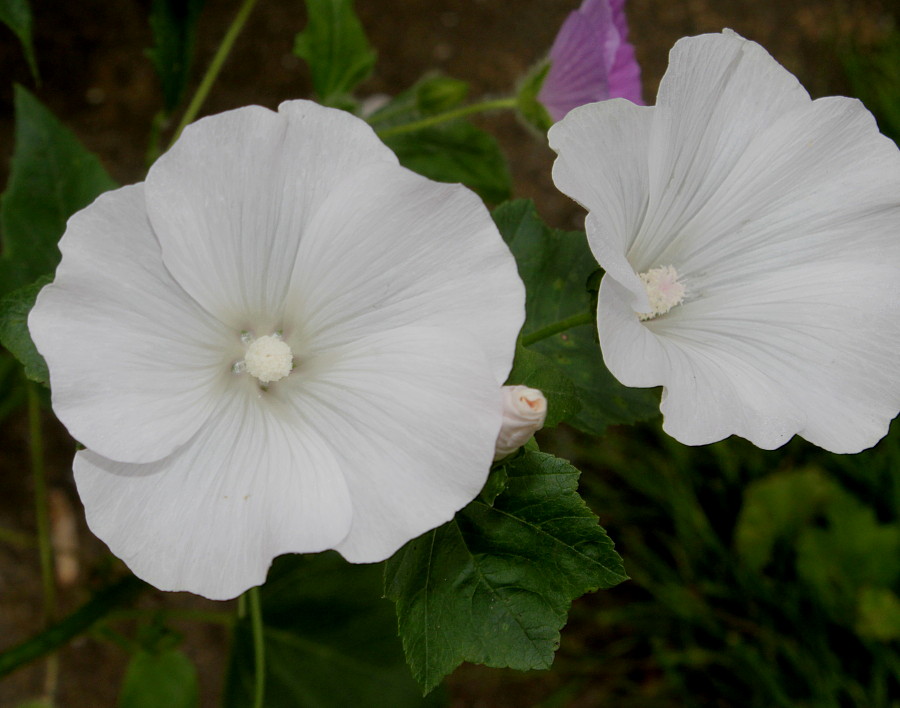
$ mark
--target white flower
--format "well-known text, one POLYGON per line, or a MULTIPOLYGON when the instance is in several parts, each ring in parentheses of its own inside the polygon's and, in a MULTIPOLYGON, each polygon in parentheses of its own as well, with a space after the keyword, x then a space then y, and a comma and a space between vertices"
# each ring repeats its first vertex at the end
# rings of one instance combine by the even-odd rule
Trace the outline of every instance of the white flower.
POLYGON ((524 445, 544 424, 547 412, 547 400, 541 391, 523 385, 503 386, 503 422, 497 438, 494 459, 499 460, 511 454, 524 445))
POLYGON ((767 449, 779 446, 796 433, 830 451, 853 453, 876 443, 900 408, 900 153, 892 142, 879 134, 873 118, 858 101, 837 97, 812 101, 796 80, 757 44, 729 32, 680 40, 673 48, 655 107, 639 107, 621 99, 577 108, 550 131, 551 146, 559 153, 553 172, 556 186, 590 210, 585 224, 593 253, 606 271, 599 294, 598 327, 605 363, 618 380, 633 387, 664 386, 661 406, 666 431, 686 444, 705 444, 736 433, 767 449))
POLYGON ((462 186, 433 183, 404 169, 364 122, 343 112, 293 100, 274 112, 254 106, 199 120, 151 169, 145 182, 106 194, 71 219, 60 245, 63 257, 54 283, 41 292, 28 324, 50 370, 54 411, 86 448, 75 456, 75 478, 91 529, 139 576, 160 588, 228 599, 263 581, 272 558, 278 554, 336 549, 352 562, 382 561, 407 541, 451 518, 480 491, 489 470, 501 421, 500 386, 510 370, 517 333, 524 319, 524 291, 513 260, 480 200, 462 186))

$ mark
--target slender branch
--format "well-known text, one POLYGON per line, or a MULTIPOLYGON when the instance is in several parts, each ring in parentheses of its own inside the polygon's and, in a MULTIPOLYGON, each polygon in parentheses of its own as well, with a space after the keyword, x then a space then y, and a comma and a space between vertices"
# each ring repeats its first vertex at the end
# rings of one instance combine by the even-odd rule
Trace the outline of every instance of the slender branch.
POLYGON ((96 622, 105 616, 117 606, 127 603, 142 590, 149 586, 132 575, 128 576, 104 588, 89 601, 77 610, 37 635, 0 653, 0 676, 4 676, 19 667, 61 647, 73 638, 87 630, 96 622))
POLYGON ((521 342, 522 346, 529 346, 537 342, 574 327, 592 323, 594 320, 594 314, 590 312, 586 312, 576 314, 547 326, 522 337, 521 342))
POLYGON ((418 130, 454 120, 472 114, 494 110, 515 108, 518 100, 514 97, 495 99, 472 104, 406 124, 395 126, 377 131, 378 135, 383 138, 405 133, 413 132, 418 130))
POLYGON ((211 89, 235 42, 255 5, 258 0, 245 0, 234 20, 227 31, 208 68, 184 114, 175 132, 170 145, 177 141, 184 128, 194 120, 211 89))
POLYGON ((248 591, 250 611, 253 634, 255 678, 254 708, 264 708, 265 688, 265 648, 264 631, 258 587, 253 587, 248 591))

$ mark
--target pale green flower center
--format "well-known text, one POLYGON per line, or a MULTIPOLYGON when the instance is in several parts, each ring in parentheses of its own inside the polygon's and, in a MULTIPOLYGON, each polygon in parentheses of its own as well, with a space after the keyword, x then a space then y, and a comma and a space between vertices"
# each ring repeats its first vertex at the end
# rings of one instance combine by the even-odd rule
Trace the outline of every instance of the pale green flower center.
POLYGON ((638 275, 645 287, 652 311, 638 314, 641 321, 649 320, 668 312, 674 307, 682 303, 685 295, 685 286, 679 281, 677 270, 672 266, 662 266, 647 271, 638 275))
POLYGON ((293 368, 293 354, 290 346, 277 334, 260 337, 250 342, 245 355, 242 369, 259 380, 261 384, 266 384, 280 380, 287 376, 293 368))

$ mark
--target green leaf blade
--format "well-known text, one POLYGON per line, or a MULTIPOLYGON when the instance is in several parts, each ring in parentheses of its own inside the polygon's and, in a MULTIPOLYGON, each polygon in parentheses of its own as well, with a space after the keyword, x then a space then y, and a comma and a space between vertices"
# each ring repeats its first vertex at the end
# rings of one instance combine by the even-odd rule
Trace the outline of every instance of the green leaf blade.
POLYGON ((95 156, 84 148, 73 134, 66 128, 29 91, 16 85, 15 96, 16 129, 15 144, 8 186, 0 199, 0 229, 3 235, 3 255, 0 259, 3 275, 2 293, 32 282, 39 277, 52 273, 59 261, 60 255, 57 244, 64 231, 68 217, 89 204, 100 194, 116 186, 95 156))
POLYGON ((185 654, 179 650, 173 648, 159 652, 140 651, 133 656, 129 664, 118 701, 118 708, 194 708, 199 705, 199 686, 195 667, 185 654))
MULTIPOLYGON (((443 705, 439 694, 424 701, 405 663, 396 630, 396 621, 390 604, 381 597, 381 567, 377 565, 350 565, 333 552, 314 556, 285 556, 277 559, 261 592, 266 650, 266 708, 338 708, 382 705, 400 708, 422 708, 443 705)), ((224 702, 225 708, 243 708, 252 704, 254 677, 252 630, 248 621, 236 625, 224 702)))
POLYGON ((154 39, 154 46, 147 53, 161 82, 166 113, 170 113, 178 106, 184 95, 193 58, 197 22, 205 0, 153 0, 149 21, 154 39))
MULTIPOLYGON (((517 200, 502 205, 493 211, 494 220, 516 259, 520 274, 526 286, 526 320, 522 335, 529 335, 574 315, 597 311, 590 286, 597 280, 598 267, 583 232, 570 232, 552 229, 542 223, 531 200, 517 200)), ((562 420, 587 433, 599 435, 611 424, 631 423, 658 416, 659 395, 656 389, 638 389, 625 387, 612 376, 604 364, 594 324, 576 326, 537 342, 526 348, 543 356, 542 365, 548 371, 544 375, 552 381, 566 380, 574 385, 581 406, 561 402, 557 407, 562 413, 562 420)), ((522 357, 518 366, 529 366, 522 357)))
POLYGON ((395 152, 402 165, 436 181, 463 184, 474 191, 487 202, 495 204, 508 199, 512 188, 511 179, 504 155, 495 139, 487 133, 464 121, 457 122, 389 136, 384 139, 385 144, 395 152))
POLYGON ((27 319, 39 292, 52 279, 46 276, 28 286, 16 290, 0 299, 0 344, 16 357, 24 367, 27 378, 38 383, 49 383, 49 374, 45 360, 37 350, 31 338, 28 328, 27 319))
POLYGON ((28 0, 0 0, 0 21, 7 25, 20 41, 27 61, 33 77, 36 81, 40 80, 33 46, 32 31, 32 15, 28 0))
POLYGON ((316 98, 326 105, 340 105, 343 99, 360 83, 370 75, 374 67, 376 56, 367 39, 363 27, 354 10, 352 0, 306 0, 308 23, 306 28, 295 37, 294 54, 309 63, 316 98))
POLYGON ((621 560, 597 520, 577 494, 578 471, 562 460, 538 452, 525 452, 506 463, 506 487, 490 506, 478 499, 457 514, 454 520, 411 542, 386 563, 385 594, 396 602, 400 630, 409 665, 427 692, 463 661, 523 670, 548 667, 559 644, 559 635, 572 600, 589 591, 612 586, 626 579, 621 560))

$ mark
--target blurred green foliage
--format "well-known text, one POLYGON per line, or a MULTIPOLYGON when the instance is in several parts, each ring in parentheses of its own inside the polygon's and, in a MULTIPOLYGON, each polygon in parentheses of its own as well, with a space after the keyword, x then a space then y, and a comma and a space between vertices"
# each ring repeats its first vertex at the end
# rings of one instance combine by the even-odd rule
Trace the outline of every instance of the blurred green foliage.
POLYGON ((853 456, 832 456, 798 439, 778 451, 762 451, 736 438, 703 448, 684 447, 650 426, 607 437, 603 446, 556 445, 558 454, 573 456, 584 468, 582 492, 615 541, 633 582, 578 605, 572 616, 572 643, 564 642, 557 669, 570 675, 569 683, 589 678, 604 685, 604 704, 620 707, 701 706, 844 708, 852 707, 895 708, 900 705, 900 452, 900 423, 895 422, 890 435, 872 450, 853 456))

